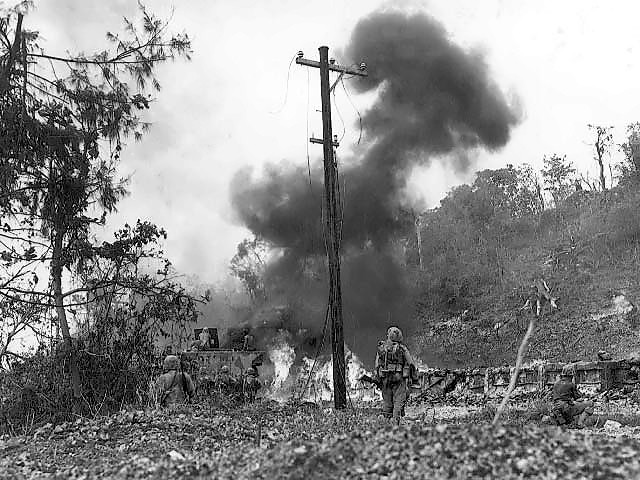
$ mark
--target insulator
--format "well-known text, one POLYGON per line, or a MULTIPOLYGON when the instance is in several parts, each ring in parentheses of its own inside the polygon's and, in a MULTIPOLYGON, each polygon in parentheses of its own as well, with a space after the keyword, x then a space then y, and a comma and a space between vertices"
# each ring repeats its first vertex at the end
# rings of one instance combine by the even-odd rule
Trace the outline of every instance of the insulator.
POLYGON ((367 67, 366 63, 362 62, 359 67, 360 70, 366 70, 367 67))
POLYGON ((301 50, 299 50, 297 54, 297 58, 302 58, 304 55, 303 51, 301 50))
POLYGON ((335 64, 336 61, 335 58, 330 58, 329 61, 330 64, 335 64))

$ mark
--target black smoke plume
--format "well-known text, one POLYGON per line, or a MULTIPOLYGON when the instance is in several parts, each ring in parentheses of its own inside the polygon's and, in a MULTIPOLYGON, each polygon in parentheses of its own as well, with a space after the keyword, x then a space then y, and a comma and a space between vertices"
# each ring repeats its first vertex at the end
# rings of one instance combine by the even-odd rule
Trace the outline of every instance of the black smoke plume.
MULTIPOLYGON (((464 153, 479 147, 492 150, 505 146, 518 117, 492 79, 482 55, 465 50, 451 42, 443 26, 426 14, 409 15, 394 11, 380 11, 363 19, 356 25, 345 51, 347 64, 367 63, 369 77, 351 80, 351 87, 360 92, 376 91, 376 100, 362 118, 366 142, 360 155, 340 162, 340 184, 345 205, 343 235, 343 285, 346 342, 369 363, 375 347, 375 339, 383 336, 389 324, 411 327, 412 293, 401 259, 399 239, 412 234, 413 224, 403 213, 403 194, 408 176, 416 165, 427 165, 435 158, 456 158, 452 167, 460 171, 468 169, 464 153)), ((286 163, 268 166, 258 181, 248 169, 238 171, 232 183, 232 205, 242 223, 283 251, 282 256, 270 266, 268 282, 280 285, 283 298, 294 298, 286 292, 316 300, 327 288, 322 272, 315 282, 307 283, 307 293, 299 285, 309 258, 320 258, 325 253, 322 239, 321 206, 322 173, 320 161, 314 168, 310 187, 305 166, 286 163)), ((323 324, 324 314, 299 319, 317 333, 323 324)))

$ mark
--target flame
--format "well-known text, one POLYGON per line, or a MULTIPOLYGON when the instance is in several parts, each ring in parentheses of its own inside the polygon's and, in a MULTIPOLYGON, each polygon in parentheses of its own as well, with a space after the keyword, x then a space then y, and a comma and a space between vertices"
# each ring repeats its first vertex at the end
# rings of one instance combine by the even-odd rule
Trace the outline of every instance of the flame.
POLYGON ((282 387, 282 386, 289 376, 290 370, 294 362, 295 356, 295 352, 294 348, 287 344, 283 344, 269 351, 269 357, 274 366, 274 370, 273 387, 277 389, 282 387))
MULTIPOLYGON (((333 363, 330 355, 321 355, 316 359, 304 356, 299 364, 294 366, 296 355, 295 348, 288 343, 286 335, 280 335, 268 351, 268 356, 274 368, 272 381, 268 393, 269 398, 279 401, 285 401, 292 398, 313 402, 330 401, 333 397, 333 363)), ((350 400, 363 402, 376 401, 380 399, 380 393, 372 386, 362 384, 359 380, 363 375, 372 375, 364 366, 360 359, 347 346, 345 354, 347 394, 350 400)))
POLYGON ((274 368, 272 381, 269 390, 269 397, 276 400, 282 401, 286 399, 289 388, 287 380, 289 379, 292 365, 293 366, 296 356, 295 349, 289 344, 286 332, 280 332, 276 337, 272 345, 268 350, 267 354, 274 368))

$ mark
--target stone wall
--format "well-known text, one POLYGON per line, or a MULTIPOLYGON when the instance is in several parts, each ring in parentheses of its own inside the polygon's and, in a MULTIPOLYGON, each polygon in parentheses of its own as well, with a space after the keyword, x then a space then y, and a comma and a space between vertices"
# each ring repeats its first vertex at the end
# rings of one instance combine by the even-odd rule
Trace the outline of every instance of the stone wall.
MULTIPOLYGON (((431 368, 420 370, 420 386, 423 391, 434 390, 439 390, 443 393, 462 390, 471 393, 487 396, 502 395, 508 386, 514 367, 502 367, 446 370, 431 368)), ((576 372, 574 379, 577 385, 585 390, 604 391, 638 383, 640 379, 640 362, 625 360, 613 361, 581 362, 572 363, 576 372)), ((561 363, 542 363, 521 368, 516 386, 516 392, 521 393, 544 390, 551 387, 558 378, 565 364, 561 363)))

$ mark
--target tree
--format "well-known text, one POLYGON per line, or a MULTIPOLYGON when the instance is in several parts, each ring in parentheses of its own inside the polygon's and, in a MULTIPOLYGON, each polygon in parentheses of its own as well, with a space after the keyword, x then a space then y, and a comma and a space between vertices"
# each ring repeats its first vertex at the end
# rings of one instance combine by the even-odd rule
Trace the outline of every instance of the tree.
POLYGON ((606 191, 605 166, 605 157, 609 155, 613 144, 613 137, 612 133, 613 127, 607 127, 597 126, 589 124, 588 127, 595 133, 595 141, 593 145, 594 146, 595 154, 594 158, 598 164, 599 168, 599 174, 601 190, 606 191))
POLYGON ((638 121, 627 126, 626 130, 627 138, 625 142, 620 145, 620 149, 624 156, 624 160, 617 166, 623 181, 628 180, 636 180, 640 174, 640 124, 638 121))
POLYGON ((80 307, 86 309, 87 318, 84 332, 79 335, 79 341, 83 348, 77 353, 83 358, 82 369, 91 374, 83 376, 83 386, 92 400, 99 401, 105 394, 117 403, 131 399, 132 388, 140 386, 141 379, 131 372, 145 371, 142 382, 146 381, 155 360, 155 340, 159 337, 171 337, 175 327, 183 328, 198 319, 197 305, 205 301, 207 297, 197 298, 185 290, 160 247, 160 242, 166 238, 166 232, 152 223, 138 221, 134 226, 126 225, 114 234, 114 241, 95 246, 78 267, 77 271, 83 286, 65 293, 80 307))
POLYGON ((236 253, 230 263, 230 269, 233 275, 237 277, 242 283, 252 301, 266 301, 267 295, 264 280, 264 275, 266 267, 266 256, 268 248, 268 244, 257 235, 252 239, 245 239, 238 244, 236 253))
POLYGON ((544 167, 541 171, 542 176, 545 187, 545 190, 549 191, 553 199, 556 208, 572 193, 576 178, 576 171, 571 162, 567 160, 566 155, 561 156, 556 154, 544 157, 543 161, 544 167))
POLYGON ((148 91, 161 89, 154 70, 158 64, 179 56, 189 58, 190 42, 186 35, 167 35, 167 23, 158 19, 140 5, 141 21, 139 26, 126 19, 124 35, 107 33, 110 48, 92 55, 59 56, 46 53, 37 43, 38 34, 23 27, 24 13, 30 2, 23 2, 17 7, 6 12, 0 20, 0 135, 0 220, 4 224, 0 239, 4 264, 12 270, 0 291, 5 298, 17 300, 28 291, 22 282, 35 267, 49 261, 49 282, 46 290, 35 293, 42 304, 55 309, 66 348, 72 358, 70 362, 75 398, 80 397, 80 383, 66 311, 70 294, 63 291, 63 270, 73 271, 93 252, 90 231, 92 225, 104 224, 107 214, 113 212, 119 199, 126 193, 126 182, 117 178, 116 168, 126 137, 140 138, 149 125, 140 120, 139 112, 148 108, 152 99, 148 91))

